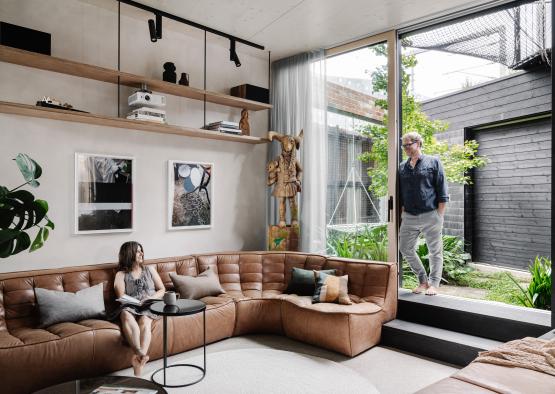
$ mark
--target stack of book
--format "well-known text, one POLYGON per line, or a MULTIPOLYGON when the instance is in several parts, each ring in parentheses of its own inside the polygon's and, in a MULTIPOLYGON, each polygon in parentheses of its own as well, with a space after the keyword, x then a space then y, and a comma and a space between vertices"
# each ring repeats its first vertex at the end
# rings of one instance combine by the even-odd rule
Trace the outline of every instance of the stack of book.
POLYGON ((235 122, 227 121, 217 121, 219 122, 214 122, 209 124, 205 129, 223 132, 225 133, 240 134, 242 133, 242 131, 239 127, 239 123, 235 122))

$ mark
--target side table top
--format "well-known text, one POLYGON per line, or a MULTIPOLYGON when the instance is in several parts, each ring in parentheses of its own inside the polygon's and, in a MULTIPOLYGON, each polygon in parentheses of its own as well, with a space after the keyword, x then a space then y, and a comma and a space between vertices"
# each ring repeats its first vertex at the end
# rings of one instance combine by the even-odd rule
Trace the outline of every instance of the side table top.
POLYGON ((162 301, 157 302, 152 304, 149 309, 153 313, 158 315, 167 316, 176 316, 189 315, 199 313, 206 309, 206 304, 202 302, 197 300, 183 299, 178 299, 176 305, 167 305, 162 301))
POLYGON ((167 391, 160 385, 149 380, 134 377, 122 376, 115 376, 105 375, 105 376, 69 381, 45 388, 35 392, 34 394, 90 394, 92 393, 101 386, 116 388, 128 388, 130 393, 134 392, 133 389, 143 389, 156 390, 156 394, 167 394, 167 391))

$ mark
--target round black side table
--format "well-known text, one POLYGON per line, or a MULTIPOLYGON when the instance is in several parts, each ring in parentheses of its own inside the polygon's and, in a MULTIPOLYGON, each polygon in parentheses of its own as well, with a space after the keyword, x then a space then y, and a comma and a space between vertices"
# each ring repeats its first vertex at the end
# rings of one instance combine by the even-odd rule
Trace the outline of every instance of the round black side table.
POLYGON ((128 388, 129 392, 133 392, 133 389, 146 389, 154 391, 155 389, 157 394, 167 394, 167 391, 157 383, 147 380, 135 377, 106 375, 92 378, 80 379, 69 381, 45 388, 35 392, 34 394, 91 394, 102 385, 108 388, 117 388, 128 388))
POLYGON ((176 305, 167 305, 162 301, 154 303, 150 306, 150 311, 155 314, 163 316, 163 367, 155 371, 151 376, 152 381, 166 387, 174 388, 175 387, 184 387, 192 385, 199 382, 205 377, 206 373, 206 304, 197 300, 182 299, 177 301, 176 305), (191 315, 203 312, 203 340, 204 360, 203 367, 191 364, 181 364, 167 365, 167 316, 178 316, 191 315), (175 367, 190 367, 198 369, 202 372, 202 376, 198 379, 192 382, 180 385, 170 385, 166 384, 166 370, 175 367), (156 381, 155 376, 159 371, 163 371, 163 383, 156 381))

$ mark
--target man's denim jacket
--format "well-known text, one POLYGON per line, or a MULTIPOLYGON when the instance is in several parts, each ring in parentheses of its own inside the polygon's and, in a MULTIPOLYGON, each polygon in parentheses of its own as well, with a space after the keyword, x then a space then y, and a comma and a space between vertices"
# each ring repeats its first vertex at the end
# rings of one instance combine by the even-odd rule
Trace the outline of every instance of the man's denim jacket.
POLYGON ((433 156, 421 155, 413 169, 410 165, 410 158, 400 164, 399 173, 401 206, 403 206, 405 211, 411 214, 416 215, 437 209, 439 202, 449 202, 447 183, 442 165, 439 159, 433 156))

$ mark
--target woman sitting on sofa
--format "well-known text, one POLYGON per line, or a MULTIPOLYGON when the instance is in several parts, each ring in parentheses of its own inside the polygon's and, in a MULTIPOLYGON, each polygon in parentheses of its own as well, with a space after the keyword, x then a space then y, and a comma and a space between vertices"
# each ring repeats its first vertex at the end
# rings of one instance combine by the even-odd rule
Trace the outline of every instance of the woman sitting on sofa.
MULTIPOLYGON (((120 248, 118 270, 115 276, 114 285, 116 297, 119 298, 126 294, 141 301, 149 299, 161 299, 165 291, 163 282, 154 267, 143 266, 144 252, 142 245, 133 241, 125 242, 120 248)), ((135 353, 131 360, 135 376, 140 376, 143 368, 149 359, 148 352, 151 340, 151 328, 152 320, 160 317, 153 314, 146 308, 125 304, 121 307, 119 316, 122 324, 123 334, 135 353)))

